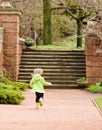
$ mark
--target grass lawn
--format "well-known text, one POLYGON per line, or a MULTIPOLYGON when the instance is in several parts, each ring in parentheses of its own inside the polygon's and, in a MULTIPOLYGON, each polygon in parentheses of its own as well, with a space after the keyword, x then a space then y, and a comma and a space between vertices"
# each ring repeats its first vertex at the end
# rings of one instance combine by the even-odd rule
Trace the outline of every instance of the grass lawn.
POLYGON ((100 111, 102 112, 102 97, 98 98, 95 98, 94 100, 100 111))
POLYGON ((62 41, 57 42, 53 42, 52 45, 43 45, 33 46, 30 48, 35 49, 44 49, 47 50, 45 49, 52 50, 84 50, 85 46, 84 42, 85 44, 85 39, 83 36, 83 41, 82 48, 78 48, 76 47, 77 45, 77 37, 74 35, 75 36, 71 36, 67 38, 62 40, 62 41))

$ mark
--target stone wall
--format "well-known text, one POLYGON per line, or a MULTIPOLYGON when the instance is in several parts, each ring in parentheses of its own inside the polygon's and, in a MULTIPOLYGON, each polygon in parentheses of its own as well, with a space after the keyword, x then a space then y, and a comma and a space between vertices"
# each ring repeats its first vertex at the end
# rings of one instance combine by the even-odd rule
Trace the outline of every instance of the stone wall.
POLYGON ((93 34, 94 35, 88 35, 86 38, 86 47, 85 51, 86 57, 86 75, 88 82, 88 84, 92 84, 97 82, 101 80, 102 80, 102 41, 97 35, 93 34))
POLYGON ((19 60, 20 55, 19 48, 19 18, 20 12, 15 10, 10 10, 2 9, 4 10, 0 10, 0 27, 1 25, 4 29, 4 34, 3 49, 3 66, 6 71, 6 75, 12 79, 16 81, 18 80, 18 74, 19 66, 20 58, 19 60))

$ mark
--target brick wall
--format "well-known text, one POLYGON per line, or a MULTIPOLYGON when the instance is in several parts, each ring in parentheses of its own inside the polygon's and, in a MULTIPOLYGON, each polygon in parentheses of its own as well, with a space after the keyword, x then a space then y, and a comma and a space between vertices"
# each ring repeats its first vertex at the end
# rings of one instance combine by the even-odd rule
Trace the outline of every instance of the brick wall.
POLYGON ((4 73, 3 72, 3 27, 0 27, 0 74, 4 73))
POLYGON ((4 28, 4 34, 3 49, 3 66, 6 70, 6 72, 7 76, 16 81, 17 81, 18 77, 19 63, 20 61, 19 56, 20 58, 19 54, 20 56, 19 47, 19 18, 20 12, 15 10, 10 10, 2 9, 4 10, 0 10, 0 26, 3 26, 4 28))
POLYGON ((101 80, 102 80, 102 41, 97 35, 93 34, 94 35, 90 35, 86 37, 86 52, 85 50, 86 56, 86 75, 88 82, 88 84, 92 84, 101 80))
POLYGON ((2 74, 3 68, 3 53, 1 51, 0 56, 0 74, 2 74))

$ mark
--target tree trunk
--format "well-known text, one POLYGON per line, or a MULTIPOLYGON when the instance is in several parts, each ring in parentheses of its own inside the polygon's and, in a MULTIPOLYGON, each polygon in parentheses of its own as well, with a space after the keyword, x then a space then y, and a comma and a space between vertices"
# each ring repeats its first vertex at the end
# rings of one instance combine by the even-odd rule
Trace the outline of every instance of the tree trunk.
POLYGON ((84 15, 84 11, 80 6, 79 11, 77 17, 76 21, 77 19, 77 48, 82 47, 82 42, 83 28, 83 23, 84 15))
POLYGON ((52 39, 51 32, 51 7, 50 0, 43 0, 43 44, 45 45, 52 44, 51 39, 52 39))
POLYGON ((83 33, 82 28, 83 30, 83 20, 77 20, 77 48, 82 47, 82 37, 83 33))

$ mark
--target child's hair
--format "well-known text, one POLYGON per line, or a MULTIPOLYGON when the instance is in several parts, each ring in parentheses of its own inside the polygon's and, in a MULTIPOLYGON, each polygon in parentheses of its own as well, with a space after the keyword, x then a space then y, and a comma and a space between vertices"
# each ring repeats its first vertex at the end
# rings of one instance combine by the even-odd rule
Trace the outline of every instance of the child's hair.
POLYGON ((43 69, 41 68, 38 68, 34 69, 34 74, 38 74, 42 75, 43 73, 43 69))

